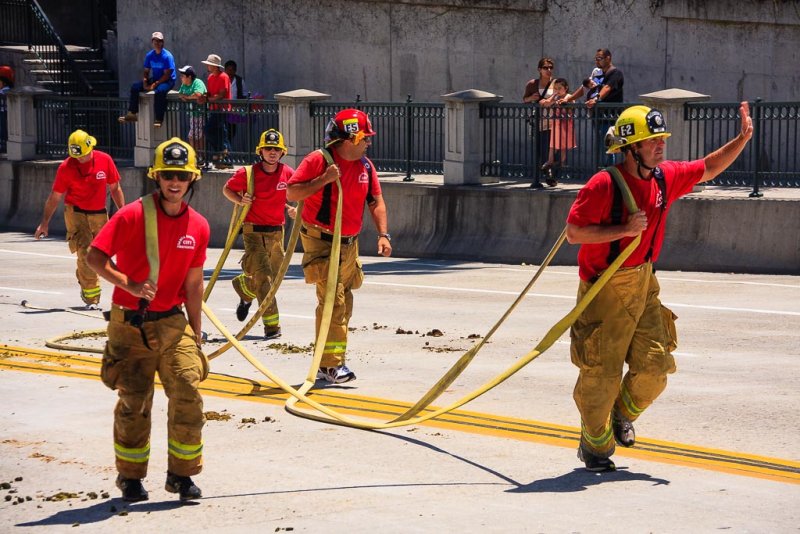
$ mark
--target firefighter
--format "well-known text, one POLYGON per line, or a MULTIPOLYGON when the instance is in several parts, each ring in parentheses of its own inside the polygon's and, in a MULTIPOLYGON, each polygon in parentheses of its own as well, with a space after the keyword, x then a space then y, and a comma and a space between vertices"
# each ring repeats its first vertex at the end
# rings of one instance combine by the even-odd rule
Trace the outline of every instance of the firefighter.
POLYGON ((364 205, 366 203, 378 234, 377 255, 389 257, 392 250, 385 205, 374 165, 366 156, 374 131, 366 113, 355 109, 346 109, 336 114, 326 127, 325 148, 311 153, 305 157, 289 181, 287 196, 289 201, 305 200, 300 233, 304 251, 302 263, 306 283, 315 284, 318 302, 316 310, 316 329, 319 333, 328 280, 327 276, 338 194, 343 194, 340 264, 331 323, 317 377, 330 383, 345 383, 357 377, 345 364, 348 324, 352 313, 353 301, 352 290, 360 288, 364 276, 358 256, 358 235, 362 228, 364 205), (340 177, 342 192, 334 183, 340 177))
MULTIPOLYGON (((261 161, 248 168, 239 168, 223 187, 223 195, 235 204, 250 206, 242 226, 243 241, 245 251, 241 261, 243 273, 232 279, 233 286, 240 299, 236 312, 237 319, 244 322, 254 297, 261 304, 269 292, 284 258, 284 227, 286 210, 293 219, 296 209, 286 203, 287 181, 295 170, 280 161, 286 152, 283 135, 275 129, 270 129, 262 133, 255 151, 261 161), (248 187, 249 180, 253 185, 248 187)), ((262 317, 266 340, 280 338, 281 332, 277 302, 274 297, 262 317)))
POLYGON ((580 316, 571 328, 571 360, 580 370, 573 396, 581 416, 581 435, 578 456, 589 471, 613 471, 616 467, 611 459, 616 443, 629 448, 636 442, 633 423, 666 387, 667 375, 676 371, 672 351, 676 348, 675 315, 659 301, 659 285, 652 268, 661 250, 668 212, 674 201, 691 191, 696 184, 712 180, 734 162, 752 136, 752 123, 747 102, 740 105, 741 127, 738 135, 722 147, 701 159, 685 162, 665 160, 666 139, 669 135, 662 113, 641 105, 627 108, 619 117, 611 131, 608 154, 624 153, 623 163, 596 173, 579 192, 567 218, 567 238, 570 243, 581 245, 578 256, 580 282, 577 296, 580 301, 600 275, 629 243, 641 234, 641 242, 580 316), (631 214, 622 201, 622 191, 612 173, 618 173, 639 209, 631 214), (625 362, 629 368, 624 377, 622 373, 625 362))
POLYGON ((190 478, 201 472, 203 445, 201 432, 205 421, 199 384, 208 375, 208 363, 201 351, 201 309, 203 294, 203 269, 210 232, 207 220, 190 207, 184 198, 200 177, 194 148, 176 137, 158 145, 148 176, 157 182, 156 192, 126 206, 115 215, 92 242, 88 257, 89 265, 101 276, 115 286, 109 314, 108 336, 101 367, 101 378, 107 386, 118 391, 119 398, 114 413, 114 446, 118 475, 116 483, 125 501, 139 501, 149 499, 141 480, 146 476, 150 451, 151 415, 154 390, 154 374, 158 373, 168 399, 168 467, 165 490, 179 494, 181 500, 201 498, 201 491, 190 478), (157 256, 153 253, 148 257, 148 243, 157 242, 157 256), (156 222, 155 231, 145 231, 146 224, 156 222))
POLYGON ((118 210, 125 204, 124 195, 119 183, 120 176, 114 161, 108 154, 95 149, 97 143, 96 139, 83 130, 76 130, 68 138, 68 156, 58 168, 52 190, 45 204, 42 219, 33 236, 38 240, 48 236, 50 221, 63 197, 65 203, 64 216, 67 233, 66 237, 71 252, 77 254, 77 266, 76 275, 81 289, 80 296, 83 302, 91 309, 99 304, 101 293, 98 276, 86 263, 87 250, 92 240, 108 220, 108 214, 106 208, 106 189, 110 190, 111 196, 118 210))

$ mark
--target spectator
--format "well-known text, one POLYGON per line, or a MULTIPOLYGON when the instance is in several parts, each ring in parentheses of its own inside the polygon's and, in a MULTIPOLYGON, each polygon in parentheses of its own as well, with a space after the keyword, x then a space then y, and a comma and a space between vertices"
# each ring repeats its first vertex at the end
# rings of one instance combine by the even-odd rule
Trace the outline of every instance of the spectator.
MULTIPOLYGON (((596 65, 603 73, 603 78, 598 91, 591 98, 587 98, 586 105, 591 111, 597 103, 603 102, 610 103, 624 103, 624 74, 612 64, 612 53, 607 49, 598 49, 594 57, 596 65)), ((593 116, 595 125, 596 138, 595 140, 596 160, 599 167, 616 164, 615 155, 605 155, 605 137, 608 130, 614 123, 613 119, 604 116, 602 111, 594 110, 593 116)), ((563 103, 573 102, 583 94, 583 87, 579 87, 576 92, 564 98, 563 103)))
POLYGON ((119 122, 134 122, 138 121, 139 99, 139 92, 155 91, 154 104, 154 127, 162 127, 166 108, 166 98, 168 93, 174 86, 176 79, 174 56, 164 47, 164 35, 157 31, 150 36, 153 49, 146 54, 144 62, 143 79, 131 85, 128 111, 126 115, 119 117, 119 122))
POLYGON ((300 233, 304 251, 302 264, 306 283, 316 284, 317 305, 316 312, 316 330, 319 335, 327 284, 336 284, 335 299, 328 333, 317 378, 335 384, 353 380, 357 377, 345 364, 349 321, 352 314, 353 304, 352 291, 362 285, 364 276, 358 256, 358 237, 363 223, 365 202, 378 232, 377 255, 390 257, 392 250, 386 211, 376 170, 366 153, 375 134, 367 114, 359 110, 348 109, 339 112, 326 128, 325 147, 306 156, 290 179, 287 194, 288 201, 305 200, 300 233), (337 201, 341 193, 343 201, 341 231, 341 251, 338 281, 327 279, 337 201), (334 182, 341 176, 341 190, 334 182))
POLYGON ((578 254, 579 274, 578 302, 582 300, 600 276, 630 243, 641 235, 640 243, 581 314, 571 329, 571 361, 580 369, 573 396, 581 416, 581 434, 578 457, 589 471, 613 471, 616 467, 611 457, 615 450, 615 442, 627 448, 635 444, 634 422, 666 388, 668 375, 677 371, 672 353, 677 346, 674 314, 660 303, 660 290, 653 266, 661 252, 669 209, 675 201, 692 190, 695 184, 712 180, 734 162, 752 136, 753 130, 747 103, 740 105, 741 127, 739 134, 725 145, 701 159, 689 162, 664 161, 666 140, 669 135, 662 113, 643 106, 630 106, 617 119, 608 153, 623 152, 623 163, 595 174, 578 193, 567 218, 566 238, 571 244, 581 244, 578 254), (627 206, 622 199, 630 195, 636 205, 627 206), (626 362, 629 371, 622 377, 626 362))
POLYGON ((83 130, 77 130, 68 137, 68 156, 58 168, 52 190, 44 206, 42 219, 33 236, 38 240, 49 235, 49 221, 63 198, 65 203, 64 216, 67 233, 66 237, 71 253, 77 253, 77 267, 76 274, 81 290, 80 295, 83 302, 89 307, 94 308, 99 304, 101 291, 97 274, 89 266, 86 259, 91 242, 108 220, 106 205, 106 189, 110 190, 111 196, 118 209, 124 205, 124 195, 119 183, 120 177, 114 161, 108 154, 94 149, 97 143, 96 139, 83 130))
POLYGON ((201 79, 197 78, 195 71, 191 65, 186 65, 178 70, 181 76, 182 85, 179 89, 179 97, 181 101, 188 102, 189 116, 188 141, 195 150, 197 154, 204 150, 204 127, 203 112, 194 103, 200 101, 206 93, 206 89, 205 85, 201 79))
POLYGON ((219 100, 231 100, 231 84, 228 75, 224 72, 220 56, 216 54, 211 54, 202 63, 206 65, 208 73, 207 88, 207 94, 200 101, 214 103, 209 106, 209 115, 206 125, 206 135, 211 148, 213 165, 207 162, 207 168, 228 169, 232 167, 226 162, 229 150, 226 123, 226 113, 230 108, 230 104, 218 104, 219 100))
MULTIPOLYGON (((249 94, 246 90, 243 78, 237 74, 237 63, 232 60, 227 60, 224 65, 224 69, 231 82, 231 94, 233 99, 241 100, 249 98, 249 94)), ((237 128, 237 122, 243 122, 247 119, 239 114, 232 114, 228 115, 228 137, 229 145, 232 147, 237 128)))
MULTIPOLYGON (((571 109, 558 107, 552 110, 552 121, 548 161, 542 168, 545 172, 547 185, 555 187, 558 183, 559 170, 565 166, 567 151, 576 148, 574 128, 574 122, 571 109), (558 163, 555 158, 556 151, 561 154, 558 163)), ((551 99, 556 100, 562 99, 567 95, 569 88, 567 80, 563 78, 556 78, 553 83, 554 93, 551 99)))
MULTIPOLYGON (((232 280, 233 287, 240 298, 236 311, 237 320, 245 321, 254 297, 261 305, 275 280, 284 257, 284 236, 285 210, 294 219, 296 209, 286 203, 286 184, 294 171, 292 167, 280 162, 286 151, 282 134, 273 128, 262 133, 255 151, 261 161, 248 168, 239 168, 223 188, 224 196, 237 205, 251 205, 243 224, 242 231, 245 252, 241 261, 243 272, 232 280), (253 185, 249 189, 248 181, 253 185)), ((281 336, 280 320, 277 301, 274 297, 262 317, 266 340, 275 339, 281 336)))
MULTIPOLYGON (((551 104, 550 98, 553 93, 552 85, 553 77, 554 61, 548 57, 542 57, 538 63, 538 71, 539 77, 528 81, 523 96, 523 103, 540 103, 543 107, 551 104)), ((535 121, 531 122, 531 133, 535 139, 537 156, 536 166, 539 167, 546 162, 550 141, 550 120, 544 116, 546 112, 540 107, 537 111, 535 121)), ((537 175, 530 187, 535 188, 542 187, 537 175)))
POLYGON ((12 68, 8 66, 1 66, 0 69, 0 152, 5 152, 8 135, 7 124, 7 93, 13 87, 14 81, 14 72, 12 68))

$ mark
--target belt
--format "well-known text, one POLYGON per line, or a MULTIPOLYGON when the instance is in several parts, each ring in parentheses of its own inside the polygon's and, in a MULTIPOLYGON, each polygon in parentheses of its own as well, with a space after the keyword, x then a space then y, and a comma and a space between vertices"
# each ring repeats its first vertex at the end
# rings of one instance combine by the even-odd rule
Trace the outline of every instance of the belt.
POLYGON ((76 206, 72 206, 73 211, 78 212, 76 213, 91 214, 103 214, 107 213, 106 209, 105 208, 97 210, 87 210, 80 208, 76 206))
MULTIPOLYGON (((155 321, 175 315, 183 313, 181 307, 176 306, 165 311, 145 311, 142 315, 143 322, 150 322, 155 321)), ((130 310, 115 306, 110 310, 102 313, 108 322, 113 317, 118 317, 117 313, 123 312, 123 322, 130 322, 132 318, 139 314, 139 312, 134 310, 130 310)))
POLYGON ((279 231, 283 229, 283 225, 258 225, 246 223, 242 226, 242 230, 243 234, 246 229, 251 229, 248 231, 257 232, 272 232, 279 231))
MULTIPOLYGON (((313 238, 317 238, 329 242, 333 243, 333 235, 328 233, 322 232, 318 230, 314 229, 310 229, 305 226, 302 226, 300 232, 308 236, 313 238)), ((351 245, 356 241, 358 236, 354 235, 355 236, 341 236, 341 245, 351 245)))

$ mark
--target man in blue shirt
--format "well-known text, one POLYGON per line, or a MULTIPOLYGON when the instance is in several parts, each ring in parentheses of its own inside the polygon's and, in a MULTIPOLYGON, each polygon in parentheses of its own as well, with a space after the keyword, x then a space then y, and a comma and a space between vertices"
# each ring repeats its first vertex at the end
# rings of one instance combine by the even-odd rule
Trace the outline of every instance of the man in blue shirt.
POLYGON ((174 86, 176 79, 176 69, 173 55, 164 46, 164 35, 157 31, 152 34, 151 39, 153 49, 146 54, 142 80, 131 85, 128 111, 126 115, 119 117, 119 122, 134 122, 138 121, 139 92, 155 91, 154 107, 154 127, 161 127, 166 109, 166 95, 174 86))

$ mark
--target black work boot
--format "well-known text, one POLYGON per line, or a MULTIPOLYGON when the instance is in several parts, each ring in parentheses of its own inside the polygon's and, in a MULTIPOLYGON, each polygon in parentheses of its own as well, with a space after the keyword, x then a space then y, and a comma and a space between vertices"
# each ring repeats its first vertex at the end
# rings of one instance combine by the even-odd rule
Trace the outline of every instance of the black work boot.
POLYGON ((631 421, 626 418, 615 409, 612 413, 612 426, 615 439, 617 443, 625 447, 632 447, 635 443, 635 431, 631 421))
POLYGON ((595 455, 584 448, 583 445, 579 445, 577 455, 578 459, 584 462, 586 470, 594 472, 600 472, 615 471, 616 467, 613 461, 609 458, 600 457, 595 455))
POLYGON ((168 472, 165 485, 165 490, 171 493, 179 493, 180 499, 182 501, 197 499, 202 497, 202 493, 199 487, 194 484, 190 477, 186 476, 179 476, 168 472))
POLYGON ((253 302, 246 302, 240 299, 240 303, 238 305, 236 309, 236 316, 239 321, 245 321, 249 312, 250 307, 253 302))
POLYGON ((116 480, 116 485, 122 492, 123 501, 132 502, 144 501, 149 499, 148 493, 144 488, 140 479, 132 479, 124 478, 120 473, 116 480))

